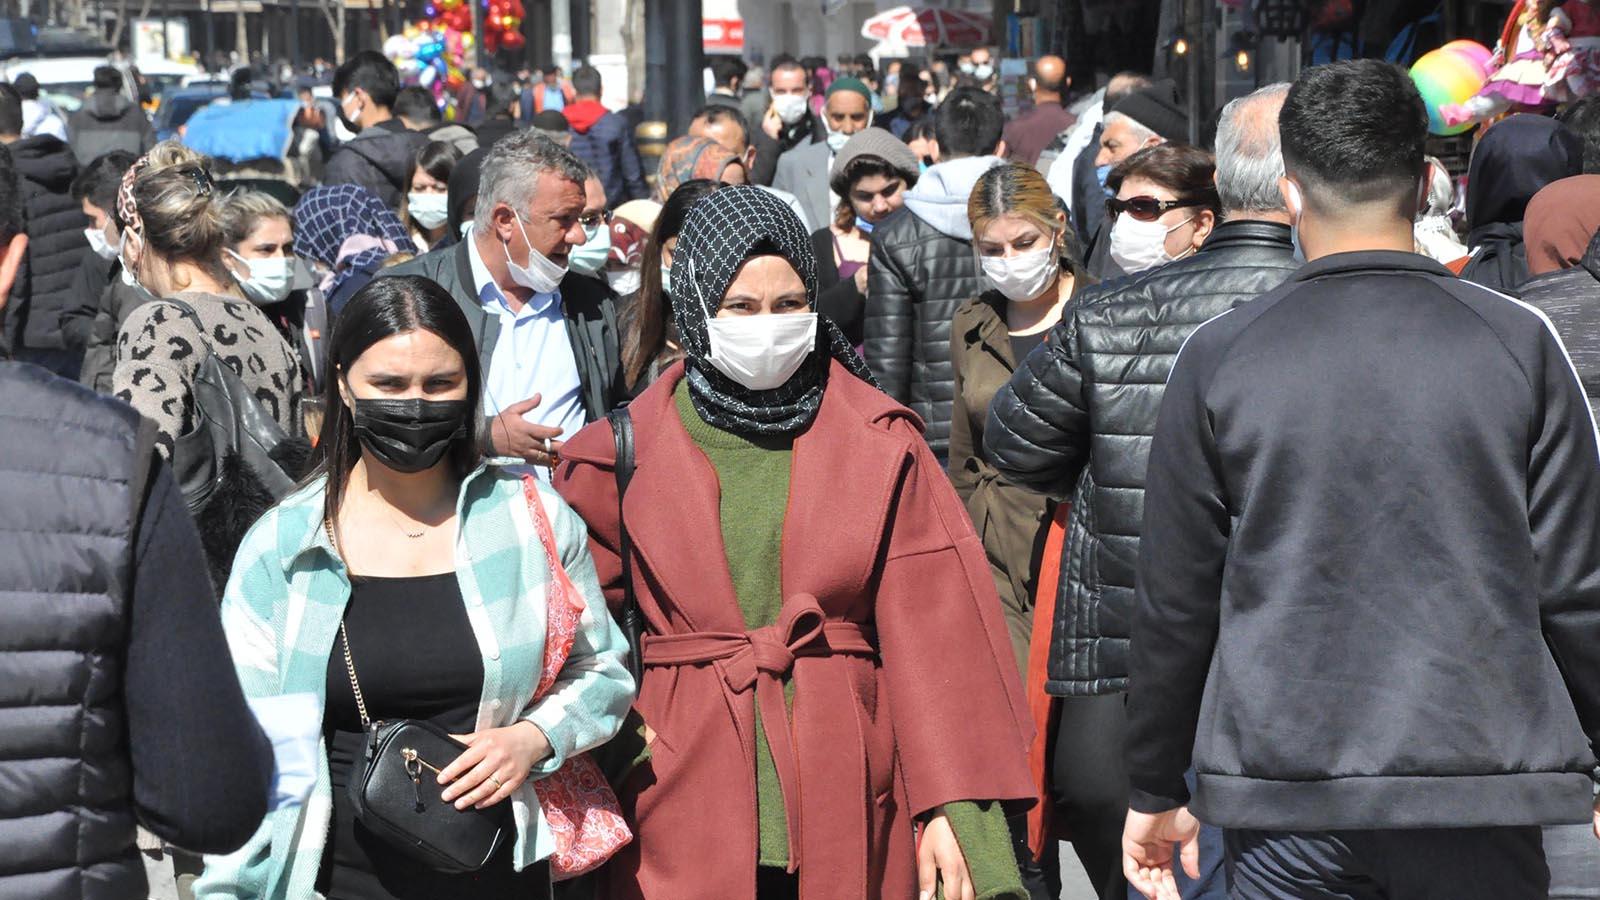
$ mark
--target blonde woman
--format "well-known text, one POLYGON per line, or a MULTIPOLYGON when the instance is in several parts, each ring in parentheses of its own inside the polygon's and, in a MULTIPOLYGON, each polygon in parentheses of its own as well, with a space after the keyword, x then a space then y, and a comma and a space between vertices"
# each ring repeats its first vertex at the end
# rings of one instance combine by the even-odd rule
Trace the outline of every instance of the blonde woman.
POLYGON ((982 538, 1005 613, 1008 631, 1020 669, 1025 669, 1031 629, 1042 529, 1047 525, 1046 498, 1008 483, 982 453, 985 421, 992 399, 1027 355, 1042 344, 1076 290, 1085 284, 1079 245, 1065 212, 1059 207, 1043 176, 1030 166, 1010 162, 988 170, 975 185, 968 203, 968 213, 987 290, 957 308, 951 334, 954 399, 948 471, 982 538))
POLYGON ((178 465, 181 484, 205 542, 215 582, 223 583, 244 530, 272 502, 271 484, 287 485, 300 474, 293 462, 282 460, 282 472, 265 472, 210 457, 195 388, 203 367, 211 355, 238 377, 254 409, 247 411, 272 420, 290 438, 302 435, 298 412, 302 388, 299 356, 257 304, 248 299, 235 274, 223 261, 227 240, 223 198, 209 171, 208 160, 172 140, 156 146, 128 170, 119 193, 116 213, 124 238, 120 252, 124 272, 157 299, 137 307, 123 323, 117 336, 112 391, 156 425, 158 452, 178 465), (210 459, 217 467, 191 478, 183 474, 192 447, 197 459, 210 459))

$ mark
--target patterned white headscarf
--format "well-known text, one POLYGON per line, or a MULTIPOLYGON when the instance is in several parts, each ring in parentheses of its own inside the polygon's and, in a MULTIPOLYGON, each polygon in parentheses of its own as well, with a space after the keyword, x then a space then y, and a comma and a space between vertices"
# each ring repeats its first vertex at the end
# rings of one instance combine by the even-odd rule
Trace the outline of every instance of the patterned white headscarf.
POLYGON ((692 206, 679 237, 672 264, 673 311, 687 363, 687 377, 694 406, 706 423, 732 432, 748 434, 791 434, 807 427, 820 406, 831 358, 837 359, 858 378, 875 384, 866 366, 835 323, 823 316, 818 331, 818 347, 790 380, 774 390, 752 390, 727 377, 709 363, 710 343, 707 321, 715 315, 739 267, 752 255, 774 253, 789 261, 803 281, 810 304, 814 309, 817 292, 816 263, 809 236, 789 206, 771 194, 750 185, 733 185, 712 192, 692 206))

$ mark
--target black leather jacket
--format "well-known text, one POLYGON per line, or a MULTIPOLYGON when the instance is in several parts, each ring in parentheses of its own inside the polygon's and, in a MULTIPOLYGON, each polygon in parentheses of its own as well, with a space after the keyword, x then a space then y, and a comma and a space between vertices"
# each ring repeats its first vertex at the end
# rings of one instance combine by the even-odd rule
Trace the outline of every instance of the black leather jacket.
POLYGON ((1127 689, 1130 624, 1141 525, 1146 464, 1166 379, 1186 338, 1204 322, 1280 284, 1297 268, 1288 226, 1256 221, 1234 221, 1220 225, 1197 255, 1147 272, 1103 284, 1081 293, 1047 342, 1030 354, 992 401, 984 439, 985 453, 1010 482, 1072 503, 1053 626, 1046 690, 1058 696, 1113 694, 1127 689))
POLYGON ((950 360, 951 323, 959 306, 988 288, 969 242, 944 234, 908 209, 901 209, 873 231, 864 326, 864 357, 883 390, 924 420, 928 444, 942 464, 947 459, 954 388, 953 372, 950 360))

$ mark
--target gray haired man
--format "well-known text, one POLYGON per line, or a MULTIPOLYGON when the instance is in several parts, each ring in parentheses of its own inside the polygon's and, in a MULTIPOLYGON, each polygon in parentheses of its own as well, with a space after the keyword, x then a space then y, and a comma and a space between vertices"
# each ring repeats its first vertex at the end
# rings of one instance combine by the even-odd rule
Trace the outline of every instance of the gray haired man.
POLYGON ((515 132, 497 142, 483 161, 473 229, 461 242, 384 271, 385 275, 420 275, 436 281, 457 300, 477 338, 493 452, 499 456, 520 458, 546 472, 559 458, 562 440, 617 406, 624 397, 615 295, 603 281, 568 272, 568 253, 587 239, 582 224, 588 168, 567 149, 533 130, 515 132))
MULTIPOLYGON (((1129 787, 1122 749, 1130 632, 1146 463, 1167 374, 1188 335, 1209 319, 1282 283, 1296 268, 1288 216, 1276 185, 1284 170, 1276 120, 1289 86, 1273 85, 1228 105, 1219 124, 1217 183, 1225 218, 1196 255, 1083 292, 1047 341, 1028 356, 993 400, 985 433, 985 450, 1008 481, 1064 501, 1074 497, 1053 627, 1046 691, 1060 697, 1060 732, 1054 764, 1060 812, 1074 836, 1073 845, 1101 897, 1124 896, 1120 843, 1129 787)), ((1214 840, 1202 851, 1202 880, 1185 887, 1184 898, 1223 896, 1220 848, 1214 840)))

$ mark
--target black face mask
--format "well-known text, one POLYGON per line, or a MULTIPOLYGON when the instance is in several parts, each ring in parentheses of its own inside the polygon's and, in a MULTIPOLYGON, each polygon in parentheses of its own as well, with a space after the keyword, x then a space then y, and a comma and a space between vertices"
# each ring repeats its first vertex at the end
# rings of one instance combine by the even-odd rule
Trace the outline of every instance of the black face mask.
POLYGON ((353 399, 352 415, 355 433, 362 446, 387 467, 402 473, 421 472, 434 466, 457 440, 467 436, 471 418, 467 400, 432 401, 420 399, 353 399))

